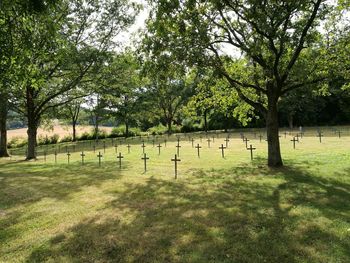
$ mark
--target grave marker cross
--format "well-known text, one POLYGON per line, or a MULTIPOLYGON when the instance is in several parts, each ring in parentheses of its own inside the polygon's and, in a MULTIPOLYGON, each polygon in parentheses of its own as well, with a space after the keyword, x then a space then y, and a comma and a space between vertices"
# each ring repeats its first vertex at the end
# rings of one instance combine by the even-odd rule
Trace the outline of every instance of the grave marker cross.
POLYGON ((191 138, 192 145, 192 149, 194 146, 194 138, 191 138))
POLYGON ((127 147, 128 149, 128 153, 130 153, 130 149, 131 147, 129 143, 128 143, 127 147))
POLYGON ((67 155, 68 165, 70 162, 70 155, 71 155, 69 151, 68 150, 67 155))
POLYGON ((249 148, 246 149, 249 150, 250 150, 251 156, 251 160, 253 160, 253 151, 257 149, 255 148, 253 148, 251 144, 249 148))
POLYGON ((226 147, 227 149, 228 147, 228 142, 230 141, 228 137, 223 141, 225 141, 226 147))
POLYGON ((207 140, 208 144, 208 148, 210 148, 210 143, 211 141, 209 137, 207 140))
POLYGON ((294 137, 293 136, 293 140, 291 140, 293 143, 293 149, 295 149, 295 142, 299 141, 294 137))
POLYGON ((141 159, 144 160, 144 170, 145 174, 147 170, 147 160, 149 160, 149 156, 148 158, 145 152, 144 155, 141 159))
POLYGON ((177 162, 181 161, 182 160, 178 159, 176 154, 175 153, 175 158, 171 159, 171 161, 173 161, 175 165, 175 179, 177 179, 177 162))
POLYGON ((121 159, 124 158, 119 151, 119 156, 118 154, 117 159, 119 159, 119 167, 121 170, 121 159))
POLYGON ((249 140, 245 137, 244 136, 243 142, 245 142, 246 146, 246 148, 248 148, 248 144, 247 144, 249 140))
POLYGON ((196 147, 194 147, 198 150, 197 151, 198 158, 200 158, 200 148, 202 148, 198 143, 196 147))
POLYGON ((55 164, 57 164, 57 151, 56 149, 54 153, 55 159, 55 164))
POLYGON ((179 155, 179 150, 181 147, 179 144, 179 142, 176 146, 177 150, 177 154, 179 157, 180 153, 179 155))
POLYGON ((161 147, 162 147, 160 143, 157 145, 158 149, 158 155, 160 155, 160 151, 161 147))
POLYGON ((218 148, 221 149, 222 157, 222 158, 226 158, 224 156, 224 149, 227 148, 223 146, 223 144, 221 144, 221 146, 218 148))
POLYGON ((259 135, 259 138, 261 144, 261 142, 263 137, 260 133, 259 135))
POLYGON ((321 143, 322 142, 322 138, 323 136, 322 132, 319 132, 317 136, 318 138, 319 136, 319 142, 321 143))
POLYGON ((99 168, 101 165, 101 159, 103 156, 100 151, 99 154, 97 156, 99 160, 99 168))
POLYGON ((82 164, 83 166, 84 164, 84 159, 85 155, 84 152, 81 152, 80 156, 81 154, 82 164))

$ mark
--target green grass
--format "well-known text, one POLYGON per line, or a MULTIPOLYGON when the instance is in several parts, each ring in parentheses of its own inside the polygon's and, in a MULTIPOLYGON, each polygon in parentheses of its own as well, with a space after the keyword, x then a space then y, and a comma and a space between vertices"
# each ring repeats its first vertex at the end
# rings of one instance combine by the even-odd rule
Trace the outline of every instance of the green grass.
POLYGON ((166 148, 162 147, 160 157, 157 148, 148 143, 146 151, 150 158, 147 173, 143 172, 142 149, 135 141, 129 155, 125 146, 118 147, 124 156, 121 171, 118 167, 114 148, 108 148, 103 158, 102 167, 98 167, 97 153, 86 152, 86 164, 81 166, 79 153, 72 153, 70 166, 64 153, 58 156, 58 164, 54 165, 54 155, 48 155, 46 164, 41 157, 35 162, 24 162, 19 155, 0 162, 0 262, 315 262, 350 262, 350 137, 325 137, 321 143, 309 134, 293 151, 290 137, 280 139, 285 167, 280 169, 270 169, 265 166, 266 152, 266 143, 253 138, 250 143, 257 148, 254 161, 250 162, 250 154, 236 133, 230 142, 225 159, 221 158, 221 152, 218 148, 223 142, 223 138, 217 139, 209 150, 203 139, 200 159, 196 157, 196 151, 187 140, 181 143, 178 180, 174 180, 174 165, 170 160, 176 152, 175 142, 169 142, 166 148))

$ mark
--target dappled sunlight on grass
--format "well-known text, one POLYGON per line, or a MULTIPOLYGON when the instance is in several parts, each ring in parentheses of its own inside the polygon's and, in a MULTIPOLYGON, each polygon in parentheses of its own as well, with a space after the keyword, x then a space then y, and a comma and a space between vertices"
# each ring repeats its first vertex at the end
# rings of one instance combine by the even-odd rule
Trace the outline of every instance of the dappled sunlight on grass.
POLYGON ((89 160, 83 167, 79 162, 79 156, 73 156, 72 164, 61 163, 57 164, 38 162, 1 162, 0 175, 0 261, 9 262, 308 262, 348 262, 350 258, 350 175, 349 155, 346 150, 330 145, 335 151, 321 151, 310 158, 309 147, 296 151, 286 151, 285 168, 271 169, 265 166, 265 153, 262 149, 252 163, 248 155, 240 149, 238 140, 227 153, 226 159, 222 159, 219 152, 212 156, 209 149, 204 149, 201 158, 197 158, 191 147, 183 147, 179 167, 179 178, 174 180, 173 164, 169 161, 175 149, 167 147, 158 158, 156 153, 150 152, 149 170, 144 174, 139 150, 126 155, 120 170, 115 159, 107 155, 114 150, 109 148, 100 168, 95 160, 89 160))

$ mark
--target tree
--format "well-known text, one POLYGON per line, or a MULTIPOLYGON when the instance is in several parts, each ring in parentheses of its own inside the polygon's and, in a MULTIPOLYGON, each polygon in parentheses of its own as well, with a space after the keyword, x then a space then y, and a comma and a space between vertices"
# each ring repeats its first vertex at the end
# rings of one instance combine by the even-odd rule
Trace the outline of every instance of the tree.
POLYGON ((75 0, 77 1, 65 1, 60 5, 41 15, 28 17, 28 26, 19 33, 19 38, 24 47, 21 51, 21 64, 26 66, 23 73, 24 77, 16 90, 14 103, 17 110, 26 116, 28 121, 28 145, 27 160, 35 158, 35 152, 37 129, 45 112, 50 109, 64 104, 76 98, 73 97, 63 101, 64 94, 81 84, 91 81, 88 77, 89 72, 98 70, 99 66, 106 51, 115 47, 114 39, 118 34, 133 22, 134 14, 131 7, 126 0, 113 1, 109 0, 91 1, 75 0))
POLYGON ((9 109, 9 99, 11 86, 15 83, 15 79, 18 79, 19 69, 20 65, 18 65, 18 51, 21 47, 20 43, 16 42, 16 30, 25 28, 28 25, 25 18, 29 16, 36 16, 47 10, 50 7, 59 1, 52 0, 52 1, 33 0, 11 1, 5 0, 0 3, 1 7, 0 12, 0 157, 7 157, 9 156, 7 148, 7 117, 9 109))
POLYGON ((169 135, 172 131, 172 125, 176 115, 180 108, 185 104, 192 93, 193 88, 195 85, 195 76, 185 73, 185 69, 179 65, 172 63, 170 57, 163 55, 152 61, 150 60, 146 61, 144 68, 144 72, 149 80, 149 83, 146 88, 146 92, 142 95, 146 103, 145 108, 150 109, 155 108, 161 112, 161 115, 166 124, 169 135))
POLYGON ((281 1, 240 0, 176 1, 164 0, 158 1, 150 0, 152 12, 149 19, 145 42, 155 57, 165 52, 169 52, 179 60, 184 61, 191 65, 196 64, 209 67, 219 72, 236 91, 241 99, 256 109, 266 120, 268 147, 268 166, 277 167, 283 165, 280 149, 279 139, 278 104, 280 97, 292 90, 321 81, 325 77, 310 73, 317 72, 316 65, 302 69, 304 73, 302 78, 297 74, 299 59, 302 54, 316 43, 319 35, 316 29, 328 10, 328 6, 325 0, 281 1), (237 68, 242 75, 229 69, 237 59, 238 52, 242 53, 246 61, 243 68, 237 68))

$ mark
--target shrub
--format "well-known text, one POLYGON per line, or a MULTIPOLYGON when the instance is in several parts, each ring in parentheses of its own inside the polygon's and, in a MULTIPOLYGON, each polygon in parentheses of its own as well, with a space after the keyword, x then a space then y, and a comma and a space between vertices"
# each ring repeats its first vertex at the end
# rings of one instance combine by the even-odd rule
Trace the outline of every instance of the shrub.
POLYGON ((66 142, 71 142, 72 140, 72 136, 71 135, 67 135, 63 137, 60 141, 61 143, 66 142))
POLYGON ((37 141, 37 145, 46 145, 50 144, 50 140, 48 136, 47 135, 43 136, 45 135, 39 135, 37 141))
POLYGON ((17 137, 17 136, 12 138, 8 141, 7 146, 9 149, 12 148, 20 148, 25 146, 26 144, 27 146, 27 140, 22 137, 17 137))
POLYGON ((85 132, 83 133, 79 136, 77 138, 78 141, 89 140, 91 135, 89 134, 91 133, 85 132))
POLYGON ((154 126, 150 128, 147 130, 150 134, 155 135, 161 135, 166 133, 167 131, 167 127, 161 124, 156 125, 158 126, 154 126))
POLYGON ((126 128, 125 129, 125 125, 119 125, 121 126, 114 127, 111 132, 110 135, 110 137, 120 137, 124 136, 126 128))
POLYGON ((141 135, 142 132, 140 128, 136 127, 132 127, 134 128, 130 128, 129 131, 129 136, 137 136, 141 135))
POLYGON ((54 134, 48 139, 50 139, 50 143, 53 144, 54 144, 58 143, 59 139, 59 135, 58 134, 54 134))

